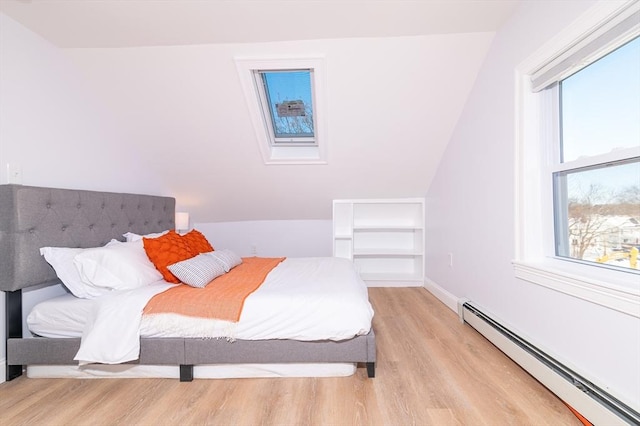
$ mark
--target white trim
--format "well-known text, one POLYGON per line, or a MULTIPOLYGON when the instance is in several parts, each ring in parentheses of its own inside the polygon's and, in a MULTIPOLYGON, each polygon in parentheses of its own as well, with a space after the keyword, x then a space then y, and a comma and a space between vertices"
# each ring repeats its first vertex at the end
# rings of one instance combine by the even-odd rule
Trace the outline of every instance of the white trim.
MULTIPOLYGON (((5 372, 6 370, 7 364, 6 359, 1 359, 0 362, 0 371, 5 372)), ((0 384, 4 383, 6 380, 6 374, 1 374, 0 377, 0 384)))
POLYGON ((454 312, 458 312, 458 305, 459 299, 449 292, 427 277, 424 277, 424 288, 432 294, 437 298, 445 305, 454 312))
POLYGON ((640 145, 639 147, 623 148, 610 152, 595 156, 585 157, 563 163, 558 163, 553 165, 548 169, 551 173, 574 170, 583 168, 592 167, 595 165, 600 165, 609 164, 630 159, 631 158, 640 157, 640 145))
MULTIPOLYGON (((624 272, 548 257, 553 251, 553 236, 544 230, 552 229, 553 219, 551 199, 543 196, 544 186, 551 185, 549 165, 558 163, 554 159, 557 154, 547 147, 541 147, 539 140, 549 137, 549 129, 541 129, 540 104, 545 96, 553 96, 544 92, 533 94, 530 75, 564 51, 587 33, 592 32, 611 17, 638 0, 628 1, 600 1, 515 68, 515 161, 515 249, 514 272, 516 277, 635 317, 640 317, 640 303, 639 274, 632 271, 624 272)), ((636 155, 640 152, 634 147, 598 157, 604 161, 615 161, 621 156, 636 155)), ((588 164, 579 160, 559 167, 576 167, 588 164)))
POLYGON ((277 58, 269 57, 236 57, 235 61, 250 117, 253 125, 257 143, 265 164, 273 165, 278 164, 328 164, 328 143, 326 119, 327 115, 325 64, 324 55, 311 55, 313 56, 297 57, 285 56, 277 58), (288 69, 313 69, 312 85, 314 108, 314 127, 316 145, 310 146, 301 146, 282 144, 272 145, 269 131, 270 121, 264 116, 259 95, 260 91, 256 87, 256 80, 253 71, 283 70, 288 69))
MULTIPOLYGON (((620 285, 615 285, 610 282, 586 277, 578 273, 573 273, 554 268, 543 263, 512 261, 516 277, 551 289, 569 295, 636 317, 640 319, 640 290, 620 285)), ((628 274, 630 279, 637 278, 637 274, 628 274)))
POLYGON ((378 287, 397 288, 418 287, 422 287, 423 285, 422 281, 418 280, 383 280, 367 279, 366 277, 362 277, 363 281, 366 283, 367 287, 378 287))

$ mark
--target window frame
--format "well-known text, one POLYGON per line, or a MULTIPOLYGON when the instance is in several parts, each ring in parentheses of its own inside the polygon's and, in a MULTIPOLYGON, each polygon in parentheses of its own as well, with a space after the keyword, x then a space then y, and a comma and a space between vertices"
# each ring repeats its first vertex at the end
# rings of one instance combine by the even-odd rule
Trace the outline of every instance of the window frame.
POLYGON ((325 88, 325 61, 323 56, 299 57, 264 58, 256 57, 234 57, 259 149, 265 164, 328 164, 328 159, 325 88), (271 118, 266 92, 262 86, 260 72, 285 71, 299 71, 310 70, 314 129, 314 143, 292 140, 288 142, 284 141, 276 141, 271 118))
POLYGON ((269 134, 269 142, 272 147, 283 146, 316 146, 318 145, 315 133, 316 122, 315 115, 315 111, 312 117, 314 129, 313 136, 309 137, 305 136, 283 137, 277 137, 274 127, 274 119, 270 105, 270 98, 266 88, 267 84, 264 77, 264 73, 281 72, 298 72, 300 71, 309 72, 312 109, 315 104, 314 81, 314 69, 300 69, 296 70, 290 69, 285 70, 253 70, 256 87, 265 125, 269 134))
MULTIPOLYGON (((602 1, 596 4, 570 26, 516 67, 515 74, 516 109, 515 208, 516 217, 515 242, 516 255, 513 264, 516 277, 635 317, 640 318, 640 274, 634 270, 625 271, 602 267, 578 260, 556 256, 554 226, 553 185, 552 173, 592 165, 593 158, 576 160, 565 163, 560 163, 559 104, 558 84, 534 94, 532 76, 552 60, 604 24, 629 5, 602 1)), ((630 157, 640 156, 640 146, 600 155, 597 162, 614 162, 630 157)), ((614 49, 607 46, 608 51, 601 50, 596 57, 601 57, 614 49)))

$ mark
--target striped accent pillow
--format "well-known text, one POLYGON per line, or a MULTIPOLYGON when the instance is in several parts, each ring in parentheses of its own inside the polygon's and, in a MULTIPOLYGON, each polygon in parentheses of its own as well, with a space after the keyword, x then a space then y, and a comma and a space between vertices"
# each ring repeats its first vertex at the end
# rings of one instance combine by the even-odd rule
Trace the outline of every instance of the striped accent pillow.
POLYGON ((230 269, 241 264, 243 260, 236 254, 228 249, 223 249, 205 253, 208 255, 217 259, 224 267, 225 272, 229 272, 230 269))
POLYGON ((200 254, 185 260, 172 264, 167 267, 180 281, 190 286, 198 288, 203 288, 214 279, 226 272, 223 263, 205 253, 200 254))

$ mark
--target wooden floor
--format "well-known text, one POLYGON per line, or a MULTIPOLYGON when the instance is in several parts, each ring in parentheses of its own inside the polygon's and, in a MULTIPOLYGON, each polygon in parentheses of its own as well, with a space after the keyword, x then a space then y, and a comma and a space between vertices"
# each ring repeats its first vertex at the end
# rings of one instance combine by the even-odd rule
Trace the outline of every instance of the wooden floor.
POLYGON ((369 295, 376 311, 374 322, 378 346, 376 378, 369 380, 363 367, 354 376, 343 378, 323 378, 198 380, 188 383, 167 379, 97 380, 20 378, 0 385, 0 425, 198 425, 202 424, 235 425, 580 425, 564 404, 470 327, 459 323, 457 316, 423 288, 372 288, 369 295))

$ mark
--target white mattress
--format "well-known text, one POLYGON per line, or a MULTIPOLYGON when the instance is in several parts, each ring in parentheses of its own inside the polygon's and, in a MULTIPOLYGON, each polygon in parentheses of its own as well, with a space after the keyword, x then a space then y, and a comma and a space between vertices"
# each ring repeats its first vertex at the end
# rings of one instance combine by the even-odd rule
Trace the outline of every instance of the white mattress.
MULTIPOLYGON (((221 337, 248 340, 284 339, 307 340, 342 340, 369 333, 373 311, 368 299, 366 286, 359 277, 348 260, 336 258, 287 258, 270 273, 260 287, 246 299, 239 323, 216 320, 187 317, 173 314, 158 314, 142 317, 140 328, 140 337, 221 337)), ((65 295, 36 304, 27 319, 29 329, 36 335, 53 338, 72 337, 82 337, 86 324, 86 319, 90 317, 97 300, 79 299, 71 295, 65 295)))

